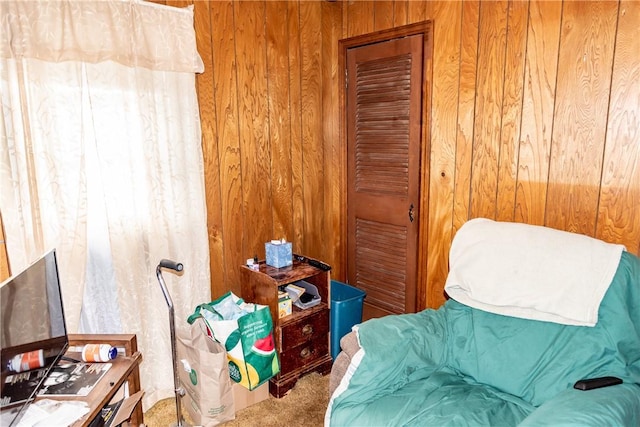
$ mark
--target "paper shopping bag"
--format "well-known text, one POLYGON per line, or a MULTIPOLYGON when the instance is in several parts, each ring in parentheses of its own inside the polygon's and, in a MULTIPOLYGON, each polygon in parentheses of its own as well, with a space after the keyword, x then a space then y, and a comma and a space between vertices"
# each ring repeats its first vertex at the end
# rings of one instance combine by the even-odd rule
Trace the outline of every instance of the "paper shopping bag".
POLYGON ((199 305, 188 319, 190 323, 201 317, 205 320, 211 336, 225 347, 229 363, 229 374, 232 380, 248 389, 253 390, 280 372, 280 366, 278 356, 275 350, 273 334, 273 324, 270 311, 268 306, 251 303, 247 303, 232 293, 229 292, 220 298, 209 303, 199 305))
POLYGON ((235 419, 235 412, 233 390, 229 375, 226 352, 223 346, 207 336, 207 327, 203 320, 193 322, 189 327, 188 332, 185 336, 178 336, 177 344, 178 362, 178 376, 185 393, 182 399, 183 405, 194 424, 208 427, 217 425, 223 422, 235 419))

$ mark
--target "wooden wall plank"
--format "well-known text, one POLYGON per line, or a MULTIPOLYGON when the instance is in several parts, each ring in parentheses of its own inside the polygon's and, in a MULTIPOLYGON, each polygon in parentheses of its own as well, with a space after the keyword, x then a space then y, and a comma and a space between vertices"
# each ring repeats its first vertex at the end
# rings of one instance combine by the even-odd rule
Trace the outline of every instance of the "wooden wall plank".
POLYGON ((288 241, 293 241, 294 237, 292 198, 292 183, 291 130, 289 54, 289 40, 288 36, 289 24, 288 6, 286 1, 266 1, 265 5, 266 21, 265 19, 267 49, 266 54, 267 65, 268 113, 271 171, 270 184, 271 192, 270 197, 273 222, 273 227, 269 234, 270 238, 284 238, 288 241))
POLYGON ((301 107, 302 124, 303 164, 304 232, 301 250, 311 257, 322 257, 323 252, 324 226, 325 211, 323 190, 324 174, 322 135, 323 128, 322 121, 322 48, 321 44, 322 20, 317 18, 321 16, 321 2, 300 2, 300 9, 301 83, 302 102, 301 107))
POLYGON ((347 30, 346 37, 351 37, 369 33, 374 31, 375 29, 374 1, 366 0, 347 2, 345 5, 347 21, 346 20, 347 30))
POLYGON ((640 114, 638 110, 640 105, 640 38, 638 32, 640 25, 640 1, 621 1, 618 16, 618 34, 616 41, 606 135, 606 141, 597 224, 596 237, 607 241, 623 243, 629 251, 640 254, 640 114))
POLYGON ((493 2, 480 2, 480 30, 478 56, 478 72, 477 76, 473 156, 471 185, 472 189, 471 206, 471 217, 485 217, 494 219, 496 214, 496 199, 500 145, 500 122, 502 115, 506 39, 507 9, 508 3, 503 0, 493 2))
MULTIPOLYGON (((411 24, 424 21, 429 19, 432 15, 431 11, 428 11, 432 6, 429 1, 417 1, 409 0, 407 10, 407 24, 411 24)), ((435 25, 443 25, 441 22, 435 25)))
POLYGON ((169 0, 165 1, 159 2, 168 6, 169 6, 182 8, 187 6, 192 5, 194 0, 169 0))
MULTIPOLYGON (((220 209, 222 213, 222 231, 220 235, 224 242, 223 257, 223 265, 218 267, 224 269, 224 284, 225 288, 239 294, 241 284, 237 281, 242 256, 246 254, 243 249, 242 179, 240 168, 241 161, 240 156, 237 83, 234 14, 234 5, 232 1, 214 1, 210 3, 212 28, 213 66, 217 140, 220 182, 220 209)), ((216 165, 206 165, 205 169, 209 170, 216 165)))
POLYGON ((392 26, 397 27, 405 25, 408 23, 408 0, 393 0, 394 7, 393 14, 394 25, 392 26))
POLYGON ((265 3, 261 1, 244 1, 235 3, 234 14, 235 30, 238 35, 235 40, 238 60, 236 69, 239 83, 238 111, 239 125, 242 130, 239 135, 240 139, 241 169, 243 188, 243 234, 242 255, 238 260, 238 264, 242 264, 245 259, 256 253, 263 259, 265 252, 264 243, 272 239, 273 222, 271 204, 271 180, 270 147, 268 123, 266 47, 265 24, 265 3))
POLYGON ((339 41, 342 33, 341 16, 342 10, 341 5, 336 2, 322 2, 322 9, 322 114, 322 138, 324 174, 324 203, 325 231, 323 239, 325 243, 322 259, 330 265, 334 267, 331 274, 339 278, 345 273, 341 262, 342 242, 340 238, 343 226, 342 222, 341 207, 343 202, 341 189, 345 187, 345 172, 340 166, 346 162, 346 151, 343 147, 340 137, 339 120, 332 120, 339 117, 340 109, 339 49, 339 41))
MULTIPOLYGON (((451 231, 445 239, 450 241, 455 233, 469 218, 470 212, 471 168, 473 153, 473 146, 475 107, 475 90, 477 70, 478 54, 479 20, 479 1, 468 1, 463 3, 460 42, 460 70, 458 94, 458 103, 455 172, 454 197, 451 231)), ((446 258, 448 267, 448 249, 446 258)))
POLYGON ((518 164, 520 129, 522 119, 523 79, 528 21, 529 2, 511 1, 508 7, 508 20, 503 95, 503 104, 501 121, 500 142, 496 204, 496 214, 495 219, 501 221, 513 221, 515 212, 515 192, 518 164))
POLYGON ((442 291, 447 272, 447 263, 451 234, 456 162, 456 139, 458 115, 458 98, 460 79, 460 50, 462 31, 462 2, 456 2, 456 8, 445 1, 429 2, 425 11, 427 17, 434 22, 432 94, 431 104, 432 114, 430 121, 431 131, 429 188, 421 190, 430 194, 429 203, 423 208, 429 212, 424 212, 422 217, 427 220, 421 223, 429 230, 427 249, 426 275, 425 279, 427 286, 426 305, 431 306, 438 306, 445 300, 442 291))
POLYGON ((595 234, 596 218, 605 136, 618 3, 614 2, 569 1, 564 3, 559 60, 561 67, 558 78, 549 174, 549 188, 547 198, 546 225, 564 230, 591 235, 595 234))
POLYGON ((393 28, 394 24, 394 4, 393 0, 379 0, 374 2, 374 31, 383 30, 393 28))
POLYGON ((304 225, 303 168, 302 112, 302 72, 300 22, 299 2, 287 1, 289 19, 288 24, 289 56, 289 70, 291 126, 290 130, 292 189, 291 196, 293 228, 293 236, 292 245, 295 253, 304 253, 303 246, 305 232, 304 225))
POLYGON ((543 225, 545 216, 550 147, 554 108, 562 4, 558 2, 551 2, 544 0, 535 0, 530 2, 524 86, 522 120, 520 135, 519 160, 514 221, 539 225, 543 225))
POLYGON ((214 99, 213 60, 213 52, 211 34, 211 18, 209 1, 199 1, 194 6, 194 26, 196 30, 196 41, 199 53, 206 69, 196 80, 201 118, 203 161, 207 166, 204 171, 205 191, 205 198, 207 209, 207 226, 210 258, 211 284, 211 295, 216 296, 222 295, 225 291, 224 282, 224 267, 222 229, 222 218, 220 190, 220 182, 216 125, 217 120, 214 99))

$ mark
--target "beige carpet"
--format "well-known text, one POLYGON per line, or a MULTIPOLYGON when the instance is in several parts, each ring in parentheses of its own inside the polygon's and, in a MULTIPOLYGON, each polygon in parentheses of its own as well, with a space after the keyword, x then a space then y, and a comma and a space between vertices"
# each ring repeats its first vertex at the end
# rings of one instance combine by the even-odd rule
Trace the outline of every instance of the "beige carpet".
MULTIPOLYGON (((323 376, 316 373, 312 373, 299 379, 294 388, 284 397, 277 399, 271 396, 267 399, 237 412, 235 420, 220 425, 224 427, 240 427, 259 426, 263 427, 300 426, 319 427, 323 425, 325 413, 329 398, 328 388, 329 384, 329 375, 323 376)), ((169 398, 158 402, 143 415, 146 427, 167 427, 176 422, 175 407, 175 398, 169 398)))

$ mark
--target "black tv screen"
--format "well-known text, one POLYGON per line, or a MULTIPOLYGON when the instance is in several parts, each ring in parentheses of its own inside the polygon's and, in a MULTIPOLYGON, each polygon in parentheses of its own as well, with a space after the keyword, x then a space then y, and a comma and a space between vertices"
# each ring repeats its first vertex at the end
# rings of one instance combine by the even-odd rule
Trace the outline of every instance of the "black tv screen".
POLYGON ((0 406, 2 425, 11 425, 20 418, 25 408, 36 396, 50 370, 64 354, 68 347, 68 340, 55 249, 46 253, 21 272, 4 281, 0 286, 0 296, 1 386, 0 406))

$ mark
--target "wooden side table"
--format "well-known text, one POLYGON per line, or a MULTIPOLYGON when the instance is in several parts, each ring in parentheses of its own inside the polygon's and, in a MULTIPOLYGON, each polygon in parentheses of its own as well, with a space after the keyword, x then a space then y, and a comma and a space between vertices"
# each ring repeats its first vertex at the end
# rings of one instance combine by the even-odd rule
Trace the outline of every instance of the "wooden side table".
POLYGON ((270 393, 277 398, 284 396, 296 383, 299 378, 311 372, 317 372, 325 376, 331 369, 332 361, 329 349, 330 272, 300 261, 294 256, 293 266, 277 268, 268 265, 262 260, 257 271, 244 266, 241 268, 242 282, 242 297, 245 301, 269 306, 273 320, 275 344, 280 360, 281 372, 270 380, 270 393), (290 315, 279 319, 278 300, 278 289, 301 280, 303 280, 317 287, 322 302, 312 308, 300 309, 294 306, 290 315))
MULTIPOLYGON (((127 382, 129 395, 133 395, 140 390, 139 364, 142 360, 142 355, 137 349, 137 339, 135 334, 69 334, 69 349, 67 356, 74 359, 80 360, 82 347, 87 343, 109 344, 119 349, 118 357, 111 361, 112 366, 91 392, 86 397, 56 396, 49 395, 45 398, 58 400, 81 401, 86 402, 90 409, 89 413, 74 423, 73 427, 84 427, 89 425, 96 416, 100 416, 102 408, 109 403, 122 386, 127 382), (124 355, 120 354, 120 349, 124 349, 124 355)), ((143 423, 143 415, 141 402, 138 402, 131 416, 131 422, 135 427, 143 423)))

